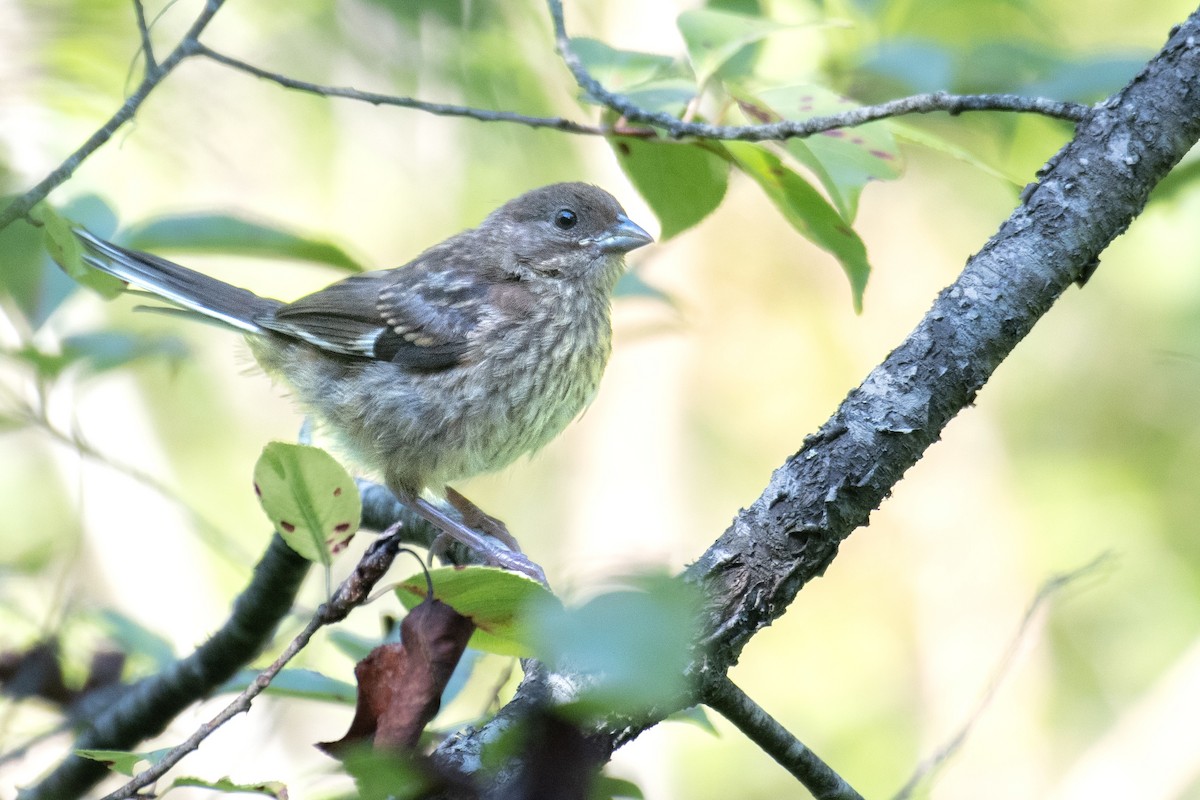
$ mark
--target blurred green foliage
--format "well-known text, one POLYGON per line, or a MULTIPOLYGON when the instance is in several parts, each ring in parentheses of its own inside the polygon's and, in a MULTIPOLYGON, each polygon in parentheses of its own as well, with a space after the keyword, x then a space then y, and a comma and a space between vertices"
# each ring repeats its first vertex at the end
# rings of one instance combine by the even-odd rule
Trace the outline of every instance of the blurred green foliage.
MULTIPOLYGON (((564 442, 503 478, 476 482, 470 494, 507 519, 538 560, 583 585, 583 532, 606 520, 601 552, 664 560, 673 570, 697 554, 897 340, 1017 202, 1017 191, 1072 133, 1068 124, 1001 114, 929 115, 862 129, 868 148, 821 140, 736 148, 634 139, 597 140, 299 95, 196 60, 159 87, 133 124, 87 161, 51 199, 64 216, 107 236, 120 224, 162 247, 168 234, 204 267, 278 297, 296 296, 358 265, 396 265, 532 185, 583 177, 617 189, 636 218, 655 213, 668 244, 646 253, 616 310, 618 352, 596 405, 564 442), (839 255, 865 303, 861 318, 849 313, 844 282, 806 236, 839 255), (811 234, 814 218, 855 227, 843 251, 811 234), (266 268, 248 233, 258 230, 289 265, 266 268), (777 161, 795 191, 761 192, 777 161)), ((1194 158, 1163 182, 1146 214, 1111 248, 1087 289, 1066 296, 864 530, 850 539, 828 577, 806 588, 793 610, 748 647, 732 677, 868 796, 887 795, 965 719, 1041 580, 1110 549, 1116 555, 1107 571, 1054 603, 960 753, 925 792, 931 797, 1083 796, 1097 774, 1114 796, 1196 797, 1197 758, 1155 763, 1154 785, 1127 786, 1093 767, 1105 754, 1187 740, 1192 728, 1185 693, 1200 621, 1200 426, 1200 279, 1194 158)), ((131 656, 131 677, 188 648, 223 617, 230 599, 270 532, 253 498, 252 466, 266 440, 293 438, 299 419, 231 355, 234 339, 80 292, 46 256, 38 229, 21 221, 0 232, 0 650, 12 651, 59 632, 68 674, 80 674, 96 640, 114 641, 131 656), (197 539, 196 511, 227 537, 197 539)), ((797 92, 867 103, 925 90, 1012 92, 1092 103, 1124 85, 1193 6, 1180 2, 1075 4, 1057 0, 844 0, 832 3, 735 0, 661 10, 631 1, 570 4, 567 21, 580 52, 607 85, 659 109, 734 122, 756 108, 793 116, 797 92)), ((214 47, 297 78, 498 109, 597 121, 555 55, 539 3, 317 2, 250 4, 229 0, 204 40, 214 47)), ((125 0, 18 0, 0 10, 0 195, 21 193, 52 169, 115 110, 138 80, 138 37, 125 0)), ((720 739, 692 726, 663 726, 630 746, 616 769, 669 796, 758 798, 794 792, 792 781, 719 719, 720 739)), ((223 756, 252 779, 285 778, 295 795, 319 793, 307 745, 344 728, 341 707, 254 708, 291 760, 267 758, 239 739, 223 756)), ((490 708, 508 673, 484 658, 442 726, 490 708)), ((1 751, 58 722, 52 708, 6 707, 1 751)), ((148 4, 158 47, 169 47, 200 7, 198 1, 148 4)), ((302 666, 343 688, 353 664, 338 647, 314 646, 302 666)), ((0 764, 0 795, 31 781, 49 761, 42 755, 0 764)), ((378 612, 355 615, 342 633, 375 642, 378 612)), ((588 645, 587 626, 568 619, 550 645, 588 645)), ((677 628, 627 626, 667 647, 677 628)), ((621 606, 625 618, 657 613, 621 606)))

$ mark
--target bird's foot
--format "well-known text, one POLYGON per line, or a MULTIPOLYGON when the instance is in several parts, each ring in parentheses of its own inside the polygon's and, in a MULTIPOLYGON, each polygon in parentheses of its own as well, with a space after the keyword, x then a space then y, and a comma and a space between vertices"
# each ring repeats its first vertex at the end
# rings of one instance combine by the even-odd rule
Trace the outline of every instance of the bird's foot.
POLYGON ((505 523, 497 518, 488 514, 452 487, 446 485, 444 489, 447 502, 461 515, 464 524, 501 541, 510 549, 520 554, 521 548, 516 538, 509 532, 505 523))
POLYGON ((502 522, 484 513, 459 493, 448 489, 448 495, 452 494, 451 505, 461 518, 454 517, 443 507, 433 504, 421 496, 396 492, 399 500, 442 532, 431 546, 431 553, 437 554, 446 548, 446 538, 463 544, 485 563, 519 573, 548 587, 548 583, 543 569, 522 553, 502 522))

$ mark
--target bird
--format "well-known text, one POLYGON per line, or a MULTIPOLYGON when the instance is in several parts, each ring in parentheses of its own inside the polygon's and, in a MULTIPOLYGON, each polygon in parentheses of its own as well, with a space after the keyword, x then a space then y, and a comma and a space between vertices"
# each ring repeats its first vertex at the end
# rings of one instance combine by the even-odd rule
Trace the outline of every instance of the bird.
POLYGON ((245 334, 252 355, 265 372, 288 390, 355 466, 380 477, 398 500, 446 535, 477 551, 484 561, 546 582, 542 570, 506 540, 504 526, 450 487, 449 483, 498 470, 551 442, 592 401, 611 351, 610 299, 629 252, 654 241, 607 191, 589 184, 568 181, 531 190, 500 206, 477 225, 430 247, 404 266, 353 275, 291 302, 263 297, 154 255, 119 246, 76 227, 87 264, 182 308, 211 318, 245 334))

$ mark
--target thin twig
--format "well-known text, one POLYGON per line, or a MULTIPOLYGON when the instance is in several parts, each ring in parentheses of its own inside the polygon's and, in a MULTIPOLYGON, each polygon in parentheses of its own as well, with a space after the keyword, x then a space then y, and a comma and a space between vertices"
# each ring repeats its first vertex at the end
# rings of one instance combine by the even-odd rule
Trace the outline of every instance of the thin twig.
POLYGON ((141 41, 141 49, 145 62, 145 71, 148 76, 157 74, 159 69, 153 49, 150 32, 150 28, 146 18, 144 6, 141 0, 133 0, 136 21, 141 41))
POLYGON ((148 96, 167 75, 186 58, 195 54, 199 36, 225 0, 207 0, 205 6, 179 43, 154 72, 148 71, 136 91, 126 99, 122 106, 73 153, 37 184, 0 211, 0 230, 27 214, 32 207, 43 200, 51 191, 69 178, 85 159, 111 138, 116 131, 132 118, 148 96))
POLYGON ((893 797, 893 800, 906 800, 911 797, 921 782, 934 773, 961 748, 969 734, 982 715, 991 704, 1005 678, 1011 673, 1015 660, 1041 609, 1058 593, 1097 571, 1110 557, 1110 553, 1103 553, 1086 564, 1071 571, 1052 576, 1041 585, 1028 607, 1015 633, 1001 657, 979 699, 955 734, 934 753, 919 764, 912 775, 893 797))
POLYGON ((152 784, 194 750, 210 735, 232 718, 249 710, 254 699, 266 689, 274 678, 307 644, 320 628, 342 620, 356 607, 368 599, 372 588, 387 571, 400 548, 400 538, 394 534, 380 538, 371 545, 357 564, 354 571, 340 586, 331 600, 321 605, 309 622, 270 666, 260 672, 251 684, 219 713, 201 726, 184 742, 173 748, 158 761, 102 800, 123 800, 134 796, 139 790, 152 784))
POLYGON ((805 786, 817 800, 863 800, 862 796, 826 763, 755 702, 725 675, 720 675, 707 684, 703 691, 703 702, 721 714, 805 786))
POLYGON ((136 3, 139 28, 147 58, 146 74, 141 84, 114 115, 57 168, 0 212, 0 230, 23 215, 72 175, 85 158, 110 139, 117 130, 132 118, 151 91, 185 58, 201 54, 223 65, 293 89, 319 95, 415 109, 436 115, 462 117, 485 122, 506 122, 582 135, 654 136, 656 132, 628 125, 634 123, 659 127, 671 138, 689 137, 722 140, 762 141, 801 138, 829 130, 858 126, 872 121, 901 115, 941 111, 953 114, 984 110, 1035 113, 1078 123, 1092 110, 1081 104, 1012 95, 955 95, 943 92, 916 95, 876 105, 854 108, 842 113, 799 121, 787 120, 762 125, 722 126, 682 120, 665 113, 646 110, 622 95, 610 92, 590 75, 573 49, 565 29, 561 0, 548 0, 558 51, 578 83, 594 100, 620 113, 623 122, 611 127, 584 124, 560 117, 539 117, 421 100, 302 81, 266 70, 215 51, 200 43, 197 37, 225 0, 209 0, 203 12, 169 56, 156 66, 150 47, 149 32, 140 3, 136 3))
POLYGON ((682 120, 667 113, 650 111, 639 106, 627 97, 607 90, 590 74, 573 48, 565 27, 561 0, 547 0, 559 54, 581 88, 597 102, 617 112, 628 122, 649 124, 662 129, 671 138, 689 137, 723 140, 760 141, 807 137, 823 131, 861 125, 871 121, 907 114, 943 111, 953 115, 969 111, 1011 111, 1040 114, 1079 123, 1091 112, 1089 106, 1043 98, 1032 98, 1006 94, 984 95, 955 95, 944 92, 920 94, 872 106, 857 107, 841 113, 799 121, 785 120, 769 124, 738 126, 721 126, 682 120))
POLYGON ((203 45, 198 45, 197 53, 231 68, 277 84, 284 87, 322 96, 345 98, 374 104, 410 108, 437 115, 463 117, 486 122, 511 122, 534 128, 549 128, 575 134, 602 136, 614 133, 612 129, 579 123, 560 117, 534 117, 513 112, 495 111, 451 104, 433 103, 412 98, 362 91, 353 88, 324 85, 303 81, 266 70, 222 53, 203 45))
POLYGON ((187 656, 174 661, 156 672, 117 690, 116 695, 93 707, 79 709, 73 720, 80 730, 67 756, 49 773, 30 786, 23 787, 20 797, 30 800, 61 800, 80 797, 110 773, 103 763, 78 756, 74 750, 132 750, 139 742, 157 735, 188 706, 209 695, 253 659, 271 639, 281 620, 289 613, 297 593, 311 566, 276 534, 254 568, 252 578, 234 602, 228 617, 207 639, 187 656))

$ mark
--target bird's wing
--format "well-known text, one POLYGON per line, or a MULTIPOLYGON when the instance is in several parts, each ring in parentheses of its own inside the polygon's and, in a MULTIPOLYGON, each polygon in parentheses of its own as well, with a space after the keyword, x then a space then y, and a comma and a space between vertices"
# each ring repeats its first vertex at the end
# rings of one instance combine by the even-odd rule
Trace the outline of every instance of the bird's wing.
POLYGON ((428 270, 419 262, 405 267, 353 276, 284 306, 259 323, 265 328, 295 337, 335 353, 390 362, 415 370, 438 371, 461 364, 470 349, 470 333, 479 322, 481 302, 486 295, 486 287, 453 270, 428 270))

